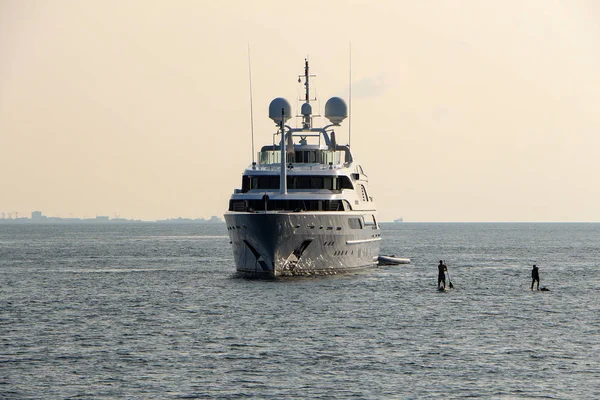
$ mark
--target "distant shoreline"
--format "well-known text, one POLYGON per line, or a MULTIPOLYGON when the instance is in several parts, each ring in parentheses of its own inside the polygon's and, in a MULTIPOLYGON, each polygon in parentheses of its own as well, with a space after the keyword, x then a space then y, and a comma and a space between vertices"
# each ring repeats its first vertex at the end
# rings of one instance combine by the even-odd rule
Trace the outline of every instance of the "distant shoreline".
POLYGON ((194 224, 211 225, 224 224, 224 221, 198 221, 194 220, 188 221, 180 221, 160 220, 156 221, 148 220, 124 220, 126 221, 116 220, 101 221, 91 220, 57 220, 37 221, 33 221, 29 219, 21 220, 10 219, 0 220, 0 225, 41 225, 76 224, 89 225, 126 224, 194 224))
POLYGON ((169 224, 215 224, 224 223, 223 219, 213 216, 209 219, 200 218, 196 219, 184 218, 177 218, 161 220, 140 220, 120 218, 116 218, 110 219, 109 217, 101 216, 94 218, 69 218, 53 217, 39 216, 35 218, 28 218, 24 217, 20 218, 8 218, 0 219, 0 224, 35 224, 39 225, 54 224, 133 224, 146 223, 169 224))

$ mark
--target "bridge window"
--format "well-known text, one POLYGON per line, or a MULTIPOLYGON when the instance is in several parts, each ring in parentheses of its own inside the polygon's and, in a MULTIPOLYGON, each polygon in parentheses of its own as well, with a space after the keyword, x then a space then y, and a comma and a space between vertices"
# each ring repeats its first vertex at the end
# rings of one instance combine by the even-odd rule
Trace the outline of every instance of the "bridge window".
POLYGON ((317 161, 316 151, 312 150, 314 151, 296 151, 295 154, 295 162, 298 163, 316 163, 317 161))
POLYGON ((323 189, 324 187, 324 179, 323 177, 315 176, 311 176, 310 179, 310 188, 313 189, 323 189))
POLYGON ((229 211, 242 212, 248 212, 265 211, 265 206, 267 211, 287 211, 291 212, 314 211, 345 211, 345 203, 341 200, 269 200, 265 203, 262 199, 256 199, 254 200, 230 200, 229 211))
POLYGON ((351 181, 349 177, 345 176, 340 176, 338 177, 339 181, 339 188, 337 189, 354 189, 354 188, 351 181))
MULTIPOLYGON (((324 189, 331 190, 354 189, 348 176, 315 176, 287 175, 287 185, 288 189, 314 189, 319 190, 324 189)), ((249 176, 246 175, 242 177, 242 194, 254 189, 261 190, 279 190, 280 186, 280 179, 279 175, 249 176)))

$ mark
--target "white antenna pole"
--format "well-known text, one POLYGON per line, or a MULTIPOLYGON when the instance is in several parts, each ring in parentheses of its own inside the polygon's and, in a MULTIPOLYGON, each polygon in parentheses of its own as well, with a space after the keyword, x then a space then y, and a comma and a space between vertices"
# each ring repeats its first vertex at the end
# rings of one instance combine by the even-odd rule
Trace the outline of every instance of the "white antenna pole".
POLYGON ((255 160, 254 141, 253 116, 253 110, 252 87, 252 81, 251 68, 250 51, 250 47, 248 42, 248 60, 249 78, 250 100, 250 108, 251 126, 252 148, 252 165, 254 169, 256 164, 255 160))
POLYGON ((348 147, 350 147, 351 141, 351 126, 352 104, 352 62, 351 45, 351 41, 349 44, 349 103, 348 122, 349 136, 348 143, 348 147))
MULTIPOLYGON (((285 129, 285 112, 283 107, 281 113, 280 130, 281 134, 280 155, 281 159, 280 168, 280 194, 287 194, 287 177, 286 170, 287 166, 286 159, 286 152, 285 129)), ((291 131, 289 134, 292 135, 291 131)))

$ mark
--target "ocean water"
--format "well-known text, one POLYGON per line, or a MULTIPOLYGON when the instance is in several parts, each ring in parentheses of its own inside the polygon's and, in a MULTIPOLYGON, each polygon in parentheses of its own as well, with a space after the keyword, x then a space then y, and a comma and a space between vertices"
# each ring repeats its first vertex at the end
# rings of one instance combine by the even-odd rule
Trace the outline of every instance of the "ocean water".
POLYGON ((382 253, 412 258, 410 265, 377 268, 359 273, 315 278, 297 278, 262 281, 233 278, 235 268, 224 225, 109 224, 105 225, 0 225, 0 399, 117 399, 270 398, 274 399, 507 398, 600 399, 600 224, 382 224, 382 253), (437 292, 437 263, 446 260, 454 290, 437 292), (540 267, 541 285, 550 291, 530 291, 530 271, 533 263, 540 267))

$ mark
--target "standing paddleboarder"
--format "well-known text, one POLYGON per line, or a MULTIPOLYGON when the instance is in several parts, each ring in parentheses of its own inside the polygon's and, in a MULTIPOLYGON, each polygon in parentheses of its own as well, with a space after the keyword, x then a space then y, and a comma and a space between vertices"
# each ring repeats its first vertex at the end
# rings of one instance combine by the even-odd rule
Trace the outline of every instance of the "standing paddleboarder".
POLYGON ((539 284, 540 285, 539 271, 538 267, 534 264, 532 270, 532 279, 531 290, 533 290, 534 286, 534 285, 537 281, 537 290, 540 290, 539 284))
POLYGON ((438 271, 438 290, 443 289, 441 290, 445 289, 446 285, 445 280, 445 271, 447 271, 447 267, 443 260, 439 260, 438 271), (439 285, 442 284, 442 286, 439 285))

